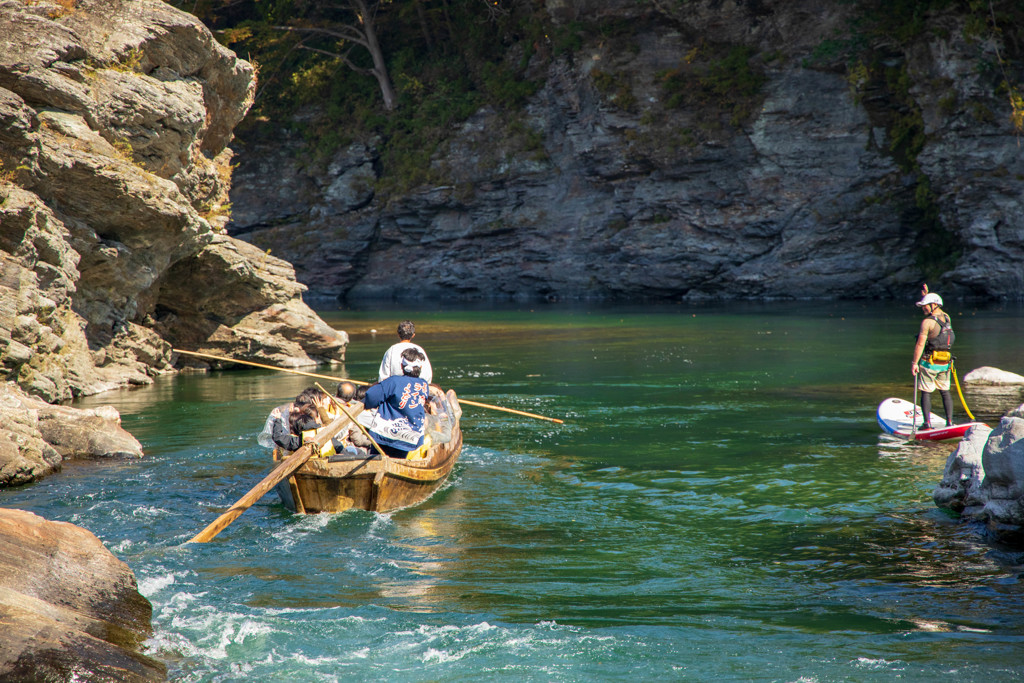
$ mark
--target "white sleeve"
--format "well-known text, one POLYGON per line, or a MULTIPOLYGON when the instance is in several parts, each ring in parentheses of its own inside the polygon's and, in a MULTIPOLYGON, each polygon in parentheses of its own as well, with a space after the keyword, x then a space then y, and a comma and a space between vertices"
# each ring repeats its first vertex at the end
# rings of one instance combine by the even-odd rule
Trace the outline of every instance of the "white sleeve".
POLYGON ((432 383, 432 368, 429 359, 424 351, 423 353, 425 358, 423 366, 420 373, 420 378, 424 380, 428 383, 432 383))
POLYGON ((378 377, 379 381, 383 381, 392 375, 390 367, 391 363, 392 351, 394 347, 390 347, 384 354, 379 370, 378 377))

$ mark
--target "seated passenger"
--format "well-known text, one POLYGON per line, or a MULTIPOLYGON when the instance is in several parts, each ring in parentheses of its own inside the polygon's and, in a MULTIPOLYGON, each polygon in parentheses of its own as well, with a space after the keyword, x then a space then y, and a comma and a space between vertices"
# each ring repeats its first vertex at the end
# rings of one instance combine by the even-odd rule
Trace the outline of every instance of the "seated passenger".
POLYGON ((454 420, 451 407, 444 392, 437 385, 429 385, 429 398, 426 408, 425 442, 429 442, 430 446, 451 442, 454 420))
MULTIPOLYGON (((350 453, 358 455, 363 455, 376 452, 370 440, 358 425, 351 423, 341 437, 347 443, 345 450, 350 453)), ((344 381, 337 384, 336 398, 344 404, 346 408, 352 408, 354 404, 358 405, 363 399, 365 395, 365 388, 357 386, 351 382, 344 381)))
MULTIPOLYGON (((303 391, 288 407, 287 412, 283 410, 285 406, 275 407, 264 428, 265 433, 269 427, 272 442, 285 451, 291 452, 296 450, 316 436, 316 431, 333 418, 327 407, 328 397, 316 388, 310 388, 303 391)), ((343 446, 338 439, 332 439, 332 443, 325 445, 320 452, 326 456, 343 446)))
POLYGON ((360 422, 366 426, 372 437, 387 455, 397 458, 406 458, 409 452, 417 449, 423 444, 426 412, 425 407, 428 396, 428 383, 419 377, 426 356, 414 347, 401 352, 403 375, 389 377, 367 389, 364 399, 364 406, 368 411, 375 408, 376 412, 365 412, 360 415, 360 422))

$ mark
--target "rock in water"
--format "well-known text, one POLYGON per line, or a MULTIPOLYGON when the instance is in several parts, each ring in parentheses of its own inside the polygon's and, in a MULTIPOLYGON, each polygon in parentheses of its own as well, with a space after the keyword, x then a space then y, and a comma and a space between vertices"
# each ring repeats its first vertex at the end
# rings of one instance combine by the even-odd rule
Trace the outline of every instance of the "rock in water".
POLYGON ((964 383, 983 385, 1024 385, 1024 376, 992 367, 984 366, 975 369, 967 373, 963 378, 964 383))
POLYGON ((69 523, 48 521, 30 512, 0 509, 0 623, 5 631, 0 641, 0 681, 69 681, 73 680, 138 682, 166 680, 166 666, 141 653, 141 644, 151 633, 152 604, 138 592, 136 580, 130 568, 111 554, 93 534, 69 523))
POLYGON ((11 382, 0 382, 0 488, 28 483, 59 468, 64 460, 75 458, 140 457, 144 454, 140 443, 120 425, 120 417, 115 409, 109 406, 85 410, 50 404, 30 396, 11 382))
POLYGON ((985 474, 982 454, 992 429, 985 425, 979 425, 968 430, 947 461, 943 478, 933 493, 933 498, 937 506, 961 513, 969 506, 978 504, 977 494, 985 474))

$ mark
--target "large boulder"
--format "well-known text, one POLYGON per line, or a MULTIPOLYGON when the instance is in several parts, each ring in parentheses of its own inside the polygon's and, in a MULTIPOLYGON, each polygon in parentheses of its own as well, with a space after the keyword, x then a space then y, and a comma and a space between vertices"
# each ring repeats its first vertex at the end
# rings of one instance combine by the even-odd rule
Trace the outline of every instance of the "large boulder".
POLYGON ((136 580, 129 567, 112 555, 92 533, 69 523, 48 521, 29 512, 0 508, 0 619, 5 635, 0 641, 0 680, 11 682, 62 681, 103 681, 135 683, 166 680, 166 665, 141 653, 142 642, 151 634, 152 605, 138 592, 136 580))
POLYGON ((983 522, 992 536, 1000 541, 1017 545, 1024 545, 1024 404, 1002 417, 996 429, 976 427, 969 430, 966 437, 948 459, 942 480, 933 493, 933 498, 937 506, 960 513, 965 519, 983 522))
POLYGON ((1003 415, 1006 411, 1007 407, 1017 405, 1024 401, 1024 376, 992 367, 984 366, 972 370, 962 377, 964 389, 969 399, 969 405, 976 415, 996 417, 1003 415))
POLYGON ((251 104, 255 86, 253 67, 222 46, 196 18, 157 0, 80 0, 76 2, 0 0, 0 376, 53 403, 126 385, 149 383, 157 375, 175 371, 173 347, 215 349, 223 354, 296 366, 343 360, 348 336, 325 325, 302 300, 304 290, 290 265, 221 233, 229 213, 232 132, 251 104))
POLYGON ((984 477, 983 452, 992 429, 986 425, 980 425, 970 428, 947 460, 942 480, 933 493, 933 498, 937 506, 961 513, 969 506, 981 504, 978 495, 984 477))

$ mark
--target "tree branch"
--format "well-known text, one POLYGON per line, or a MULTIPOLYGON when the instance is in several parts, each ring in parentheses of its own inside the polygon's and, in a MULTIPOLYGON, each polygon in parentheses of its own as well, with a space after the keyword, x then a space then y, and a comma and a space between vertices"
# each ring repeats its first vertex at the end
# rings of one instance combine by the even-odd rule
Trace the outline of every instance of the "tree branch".
POLYGON ((299 44, 299 48, 339 59, 352 70, 363 75, 375 75, 372 70, 360 67, 352 62, 348 57, 348 53, 342 54, 299 44))
POLYGON ((358 44, 369 49, 369 43, 363 33, 352 27, 347 25, 342 25, 342 30, 330 29, 315 27, 272 26, 273 29, 301 33, 310 33, 321 34, 358 44))

